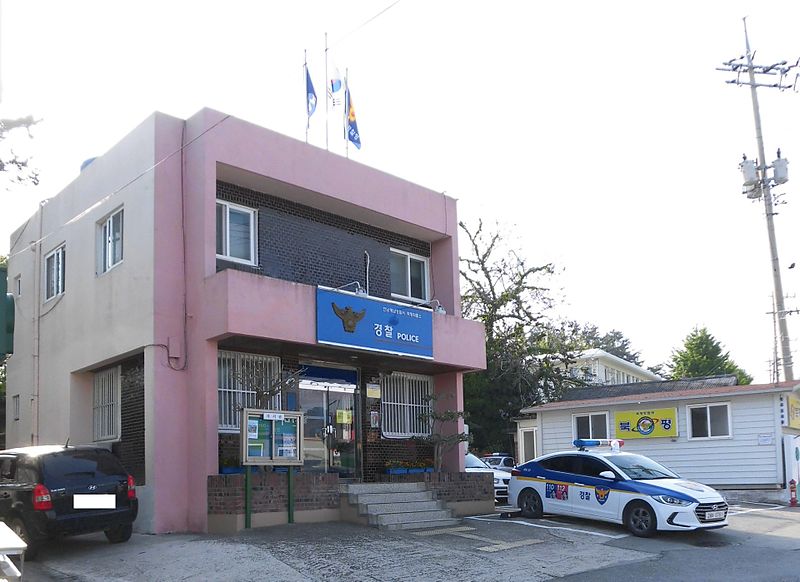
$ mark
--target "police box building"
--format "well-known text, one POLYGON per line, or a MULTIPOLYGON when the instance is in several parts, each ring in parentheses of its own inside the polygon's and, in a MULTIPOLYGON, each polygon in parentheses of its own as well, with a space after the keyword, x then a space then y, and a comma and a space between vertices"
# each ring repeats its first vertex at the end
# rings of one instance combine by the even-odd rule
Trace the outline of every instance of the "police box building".
MULTIPOLYGON (((240 528, 245 502, 255 525, 286 522, 287 511, 297 521, 350 519, 340 505, 340 484, 384 481, 387 463, 423 467, 430 461, 428 413, 435 407, 463 411, 462 374, 485 368, 484 329, 479 323, 462 319, 460 307, 456 200, 214 110, 205 109, 186 120, 155 113, 103 155, 88 163, 73 182, 56 194, 12 235, 7 281, 14 296, 16 326, 12 356, 8 360, 7 446, 59 443, 100 443, 112 450, 135 477, 140 503, 139 531, 225 531, 240 528), (244 500, 242 457, 265 454, 265 444, 277 456, 298 457, 293 491, 286 491, 286 467, 259 467, 254 495, 244 500), (288 415, 256 418, 242 454, 243 408, 271 409, 288 415), (303 428, 289 436, 267 423, 288 423, 296 412, 303 428)), ((463 453, 456 447, 444 459, 445 470, 455 475, 463 472, 463 453)), ((449 498, 457 505, 464 496, 453 489, 449 498)), ((446 430, 463 431, 462 421, 446 430)))

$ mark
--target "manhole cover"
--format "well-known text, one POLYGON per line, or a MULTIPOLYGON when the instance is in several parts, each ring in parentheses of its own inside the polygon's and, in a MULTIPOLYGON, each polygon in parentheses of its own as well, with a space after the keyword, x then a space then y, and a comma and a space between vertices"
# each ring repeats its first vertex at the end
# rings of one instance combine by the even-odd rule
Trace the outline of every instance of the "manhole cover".
POLYGON ((691 542, 691 545, 698 547, 706 547, 710 548, 715 547, 722 547, 730 545, 730 543, 725 541, 717 540, 695 540, 691 542))

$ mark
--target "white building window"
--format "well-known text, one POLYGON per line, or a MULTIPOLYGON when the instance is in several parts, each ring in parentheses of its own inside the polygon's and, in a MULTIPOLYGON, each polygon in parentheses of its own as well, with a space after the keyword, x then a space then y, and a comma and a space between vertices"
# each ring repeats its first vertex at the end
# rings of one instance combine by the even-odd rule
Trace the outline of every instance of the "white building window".
POLYGON ((21 275, 17 275, 14 280, 14 287, 17 298, 21 296, 21 275))
POLYGON ((428 301, 428 259, 423 257, 392 249, 390 263, 391 294, 395 297, 415 301, 424 302, 428 301))
POLYGON ((118 440, 120 436, 121 414, 120 408, 121 394, 121 367, 117 366, 95 373, 93 387, 93 440, 97 442, 118 440))
MULTIPOLYGON (((241 408, 255 408, 257 401, 257 390, 271 390, 280 378, 280 359, 276 357, 220 350, 218 350, 218 432, 239 432, 241 412, 241 408)), ((277 393, 272 396, 269 408, 281 409, 281 395, 277 393)))
POLYGON ((587 439, 608 438, 608 412, 602 412, 600 413, 593 413, 581 415, 573 415, 573 435, 575 439, 587 439))
POLYGON ((99 258, 99 272, 104 273, 123 261, 123 209, 119 209, 98 224, 99 258))
POLYGON ((256 210, 218 200, 216 204, 216 256, 223 259, 252 265, 256 264, 256 210))
POLYGON ((389 438, 407 438, 415 436, 429 436, 431 431, 429 414, 432 410, 433 380, 428 376, 400 373, 395 373, 382 377, 381 386, 381 420, 382 436, 389 438))
POLYGON ((689 430, 688 439, 700 439, 731 438, 730 407, 728 403, 711 403, 713 404, 695 405, 691 405, 687 406, 687 423, 689 430))
POLYGON ((49 300, 63 293, 65 289, 65 246, 63 245, 46 256, 44 261, 45 269, 45 300, 49 300))
POLYGON ((12 395, 12 402, 13 420, 18 421, 20 418, 20 400, 19 395, 12 395))

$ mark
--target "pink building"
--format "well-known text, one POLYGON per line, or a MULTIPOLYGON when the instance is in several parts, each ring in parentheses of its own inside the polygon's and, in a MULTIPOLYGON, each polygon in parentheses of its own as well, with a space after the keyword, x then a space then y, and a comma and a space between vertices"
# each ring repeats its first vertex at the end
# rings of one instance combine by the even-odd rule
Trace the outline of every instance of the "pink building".
MULTIPOLYGON (((239 453, 239 405, 254 405, 253 377, 283 386, 270 400, 271 408, 304 412, 304 472, 363 482, 378 481, 387 460, 430 454, 411 437, 425 435, 426 427, 417 420, 435 394, 435 407, 463 409, 462 374, 486 367, 483 326, 460 317, 456 200, 216 111, 205 109, 185 121, 156 112, 105 154, 93 160, 71 184, 44 204, 12 237, 8 279, 17 306, 14 354, 8 361, 7 446, 54 443, 107 443, 137 479, 141 510, 136 528, 150 532, 209 531, 209 479, 239 453)), ((463 471, 463 454, 455 447, 445 460, 449 471, 463 471)))

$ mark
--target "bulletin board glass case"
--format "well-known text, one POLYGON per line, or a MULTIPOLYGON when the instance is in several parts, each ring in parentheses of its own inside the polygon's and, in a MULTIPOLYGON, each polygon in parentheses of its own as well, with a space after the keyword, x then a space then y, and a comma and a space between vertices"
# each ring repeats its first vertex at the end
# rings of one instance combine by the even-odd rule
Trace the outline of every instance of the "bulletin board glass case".
POLYGON ((299 412, 253 409, 242 409, 241 436, 242 449, 241 454, 242 464, 249 465, 295 466, 303 464, 303 413, 299 412))

